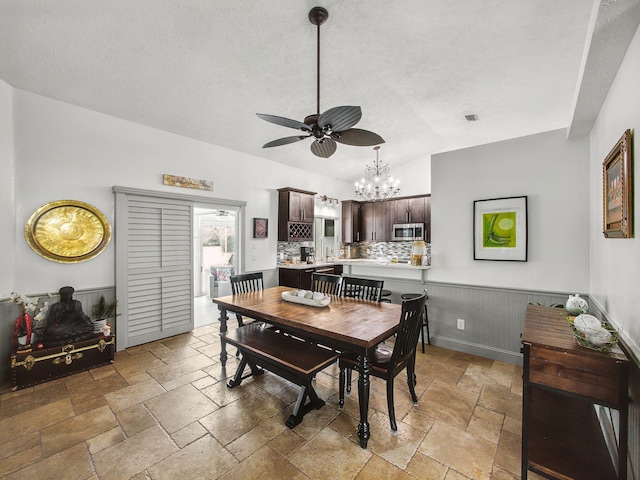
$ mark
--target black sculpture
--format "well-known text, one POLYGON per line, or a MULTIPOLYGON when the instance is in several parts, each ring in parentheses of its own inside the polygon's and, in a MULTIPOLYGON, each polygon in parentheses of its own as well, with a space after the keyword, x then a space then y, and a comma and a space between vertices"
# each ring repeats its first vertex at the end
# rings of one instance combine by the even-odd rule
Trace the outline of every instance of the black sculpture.
POLYGON ((42 340, 46 347, 61 345, 85 340, 93 336, 93 326, 88 316, 83 313, 81 302, 77 301, 72 298, 74 288, 70 286, 66 286, 59 289, 60 301, 52 305, 48 312, 42 340))

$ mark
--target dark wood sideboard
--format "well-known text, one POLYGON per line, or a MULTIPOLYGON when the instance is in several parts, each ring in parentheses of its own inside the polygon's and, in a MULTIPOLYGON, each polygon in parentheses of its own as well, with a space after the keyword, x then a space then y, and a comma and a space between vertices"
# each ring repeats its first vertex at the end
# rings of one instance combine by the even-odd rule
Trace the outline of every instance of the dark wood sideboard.
POLYGON ((618 349, 604 354, 578 345, 563 309, 528 305, 522 339, 524 357, 523 372, 522 467, 521 479, 526 480, 528 470, 556 479, 627 479, 628 385, 628 358, 618 349), (610 456, 594 405, 600 405, 619 410, 619 438, 616 455, 610 456))

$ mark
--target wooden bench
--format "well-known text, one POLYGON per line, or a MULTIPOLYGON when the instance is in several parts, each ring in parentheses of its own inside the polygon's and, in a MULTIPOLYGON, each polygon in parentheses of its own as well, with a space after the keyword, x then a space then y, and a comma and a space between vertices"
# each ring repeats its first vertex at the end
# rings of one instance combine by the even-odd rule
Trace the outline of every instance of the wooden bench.
POLYGON ((251 376, 258 376, 264 373, 264 369, 284 378, 301 387, 293 412, 285 422, 289 428, 293 428, 301 422, 304 415, 313 409, 319 409, 326 403, 317 396, 311 384, 312 380, 317 373, 336 361, 339 355, 334 351, 319 347, 274 330, 267 325, 260 323, 253 323, 219 335, 230 344, 236 346, 242 355, 240 363, 234 376, 228 383, 228 388, 233 388, 241 384, 242 380, 251 376), (247 364, 250 368, 251 373, 243 376, 247 364), (305 403, 308 397, 309 402, 305 403))

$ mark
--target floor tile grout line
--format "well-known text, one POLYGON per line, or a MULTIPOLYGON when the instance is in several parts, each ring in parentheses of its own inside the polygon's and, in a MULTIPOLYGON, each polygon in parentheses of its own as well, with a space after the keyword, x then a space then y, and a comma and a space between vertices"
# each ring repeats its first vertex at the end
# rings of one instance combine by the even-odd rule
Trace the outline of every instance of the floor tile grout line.
MULTIPOLYGON (((296 449, 289 453, 289 457, 290 456, 301 448, 304 444, 308 442, 316 436, 325 428, 332 428, 331 423, 336 419, 343 413, 348 416, 349 414, 345 412, 337 412, 336 417, 326 425, 322 428, 315 432, 313 436, 309 438, 303 438, 303 441, 297 445, 296 449)), ((424 364, 431 361, 436 362, 440 365, 447 365, 447 358, 442 358, 425 356, 421 356, 420 364, 424 364)), ((429 434, 430 430, 431 432, 432 425, 425 430, 427 431, 422 431, 420 438, 420 440, 417 445, 414 449, 411 455, 411 459, 418 452, 419 446, 425 439, 429 434)), ((171 438, 173 445, 180 449, 172 436, 168 434, 164 427, 155 416, 150 412, 147 404, 143 402, 146 410, 150 413, 157 425, 161 425, 163 432, 171 438)), ((517 383, 516 377, 518 374, 518 370, 514 369, 511 376, 511 380, 510 385, 506 390, 516 395, 518 394, 513 392, 514 386, 517 386, 516 381, 517 383)), ((471 361, 466 363, 465 371, 460 376, 458 380, 455 385, 456 388, 462 388, 468 391, 471 391, 460 383, 460 382, 464 375, 468 371, 471 361)), ((483 390, 484 390, 486 386, 484 383, 480 391, 473 394, 477 394, 476 401, 474 409, 480 406, 487 408, 486 406, 480 405, 480 401, 482 397, 483 390)), ((507 415, 503 412, 496 411, 496 413, 500 413, 502 416, 501 428, 500 429, 501 435, 504 430, 505 425, 507 421, 507 415)), ((159 359, 163 365, 170 365, 172 362, 167 362, 158 357, 158 354, 154 353, 154 349, 152 348, 145 351, 152 353, 154 357, 159 359)), ((170 391, 162 384, 157 381, 154 377, 149 374, 149 370, 145 370, 144 372, 159 385, 161 386, 164 392, 170 391)), ((214 376, 208 373, 207 374, 215 383, 211 384, 213 385, 224 382, 224 380, 218 380, 219 377, 214 376)), ((495 470, 496 466, 495 460, 498 450, 498 445, 496 445, 495 453, 491 465, 491 471, 495 470)), ((432 378, 428 384, 420 395, 422 397, 429 389, 433 383, 434 379, 432 378)), ((64 386, 67 396, 71 399, 72 395, 69 391, 69 384, 65 382, 64 386)), ((336 378, 336 372, 332 371, 328 372, 327 378, 336 378)), ((354 442, 353 438, 353 434, 348 436, 340 432, 337 433, 350 440, 354 442)), ((200 422, 200 420, 198 420, 199 425, 208 433, 205 434, 215 438, 200 422)), ((173 350, 177 349, 176 345, 172 346, 163 344, 165 348, 173 350)), ((78 414, 77 405, 72 402, 74 414, 76 415, 78 414)), ((39 434, 41 449, 42 447, 42 429, 39 429, 39 434)), ((384 412, 376 410, 372 410, 372 414, 378 413, 382 416, 384 416, 384 412)), ((136 384, 130 382, 123 379, 127 387, 136 384)), ((279 419, 281 415, 275 413, 271 418, 279 419)), ((115 373, 121 377, 119 378, 123 378, 117 369, 114 369, 115 373)), ((202 390, 194 385, 193 386, 193 382, 189 382, 193 387, 199 391, 202 390)), ((190 335, 201 342, 201 341, 197 335, 190 335)), ((465 431, 469 426, 470 419, 466 424, 465 431)), ((289 458, 284 456, 278 452, 279 455, 286 459, 289 458)), ((190 442, 181 448, 184 448, 193 442, 190 442)), ((85 439, 85 447, 88 448, 88 445, 85 439)), ((290 405, 288 405, 282 409, 289 408, 290 405)), ((269 446, 269 441, 264 444, 269 446)), ((121 429, 121 425, 118 420, 118 424, 121 429)), ((272 446, 271 449, 277 451, 272 446)), ((500 442, 500 436, 497 441, 500 442)), ((228 445, 223 447, 227 449, 228 445)), ((185 345, 189 345, 189 343, 185 343, 185 345)), ((270 393, 266 389, 265 392, 270 393)), ((212 398, 213 403, 215 404, 215 402, 212 398)), ((482 366, 483 369, 487 367, 482 366)), ((93 379, 97 381, 96 377, 93 379)), ((400 389, 398 386, 396 389, 400 389)), ((519 420, 516 417, 515 420, 519 420)), ((159 349, 155 349, 156 351, 159 349)), ((168 380, 168 382, 172 380, 168 380)), ((263 387, 257 386, 261 388, 263 387)), ((448 467, 452 469, 454 468, 448 467)))

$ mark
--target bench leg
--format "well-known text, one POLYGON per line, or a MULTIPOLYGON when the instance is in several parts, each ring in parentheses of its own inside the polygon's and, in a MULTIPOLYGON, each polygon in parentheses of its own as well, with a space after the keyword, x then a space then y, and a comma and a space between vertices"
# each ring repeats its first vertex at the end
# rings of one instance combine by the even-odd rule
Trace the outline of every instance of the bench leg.
POLYGON ((229 388, 233 388, 240 385, 243 380, 251 376, 257 377, 264 374, 264 370, 256 366, 253 362, 249 362, 247 358, 243 356, 233 378, 228 382, 227 387, 229 388), (250 367, 251 373, 244 376, 242 375, 247 365, 250 367))
POLYGON ((285 422, 286 426, 291 429, 301 423, 304 415, 313 409, 321 409, 325 404, 325 402, 319 398, 310 383, 306 385, 301 386, 296 404, 292 413, 285 422), (309 397, 309 402, 305 404, 306 397, 309 397))

